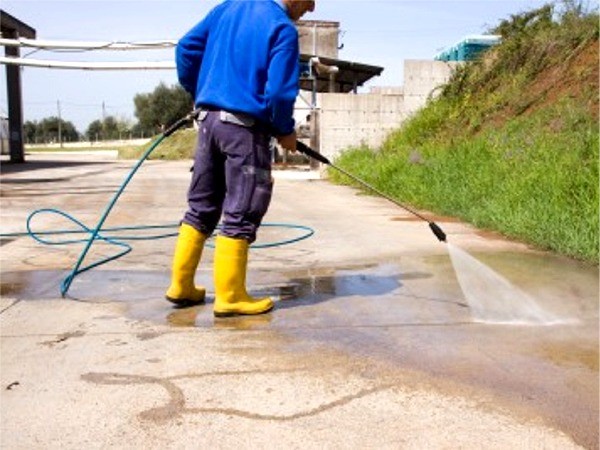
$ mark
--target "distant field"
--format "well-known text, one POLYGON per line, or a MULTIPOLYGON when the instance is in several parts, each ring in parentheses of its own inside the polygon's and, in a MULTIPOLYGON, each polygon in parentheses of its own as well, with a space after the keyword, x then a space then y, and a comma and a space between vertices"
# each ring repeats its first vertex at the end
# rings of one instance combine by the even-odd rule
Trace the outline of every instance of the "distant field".
POLYGON ((65 143, 61 146, 60 144, 31 144, 25 145, 25 153, 50 153, 83 152, 89 152, 113 150, 114 151, 130 151, 144 145, 150 141, 150 139, 133 139, 131 140, 122 140, 95 142, 81 141, 79 142, 65 143))
POLYGON ((121 140, 94 142, 84 141, 68 143, 63 143, 62 146, 58 143, 52 144, 29 144, 25 145, 25 150, 34 152, 79 151, 108 150, 113 150, 125 147, 137 147, 145 144, 149 142, 150 138, 145 138, 143 139, 121 140))

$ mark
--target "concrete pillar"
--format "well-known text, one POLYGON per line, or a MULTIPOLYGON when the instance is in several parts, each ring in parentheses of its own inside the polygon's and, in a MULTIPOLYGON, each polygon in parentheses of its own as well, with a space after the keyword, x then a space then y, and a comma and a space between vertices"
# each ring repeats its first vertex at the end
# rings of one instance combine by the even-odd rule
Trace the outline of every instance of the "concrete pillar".
MULTIPOLYGON (((319 127, 320 118, 319 109, 313 108, 310 114, 310 147, 315 151, 320 153, 320 125, 319 127)), ((310 163, 310 168, 315 170, 319 169, 320 163, 317 161, 311 158, 310 163)))

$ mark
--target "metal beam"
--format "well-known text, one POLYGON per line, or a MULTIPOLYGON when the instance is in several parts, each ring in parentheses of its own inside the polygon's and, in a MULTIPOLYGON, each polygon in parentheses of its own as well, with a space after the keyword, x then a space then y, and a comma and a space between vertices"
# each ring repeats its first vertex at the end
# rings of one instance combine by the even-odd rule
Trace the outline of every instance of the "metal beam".
MULTIPOLYGON (((24 153, 23 130, 22 98, 20 70, 19 66, 10 65, 6 65, 7 90, 8 102, 9 145, 10 157, 10 161, 14 163, 21 163, 25 162, 24 153)), ((36 34, 35 29, 20 21, 4 11, 0 9, 0 31, 3 37, 11 39, 17 39, 21 36, 28 38, 35 38, 36 34)), ((15 58, 19 57, 19 47, 5 47, 5 53, 6 57, 15 58)))

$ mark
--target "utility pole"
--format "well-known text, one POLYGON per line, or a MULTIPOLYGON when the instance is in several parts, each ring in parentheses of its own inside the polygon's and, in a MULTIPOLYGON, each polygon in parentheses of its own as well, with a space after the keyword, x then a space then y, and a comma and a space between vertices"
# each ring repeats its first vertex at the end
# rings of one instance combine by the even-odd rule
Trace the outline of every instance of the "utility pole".
POLYGON ((58 121, 58 139, 60 147, 61 148, 63 147, 62 136, 62 121, 61 117, 60 100, 57 100, 58 121))
POLYGON ((101 133, 101 139, 104 141, 106 138, 105 134, 106 128, 105 130, 106 114, 106 110, 105 101, 102 101, 102 114, 101 133))

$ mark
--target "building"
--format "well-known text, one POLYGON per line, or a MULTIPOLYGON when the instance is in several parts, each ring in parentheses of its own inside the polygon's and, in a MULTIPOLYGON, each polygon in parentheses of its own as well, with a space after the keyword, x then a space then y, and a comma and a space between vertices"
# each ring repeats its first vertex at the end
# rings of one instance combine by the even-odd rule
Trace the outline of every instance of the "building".
POLYGON ((471 61, 477 59, 481 53, 500 42, 501 37, 497 35, 471 35, 466 37, 448 49, 443 51, 436 55, 434 59, 438 61, 451 61, 458 62, 471 61))
POLYGON ((9 145, 9 141, 8 136, 9 138, 8 116, 4 114, 0 114, 0 155, 6 155, 10 154, 9 145))

